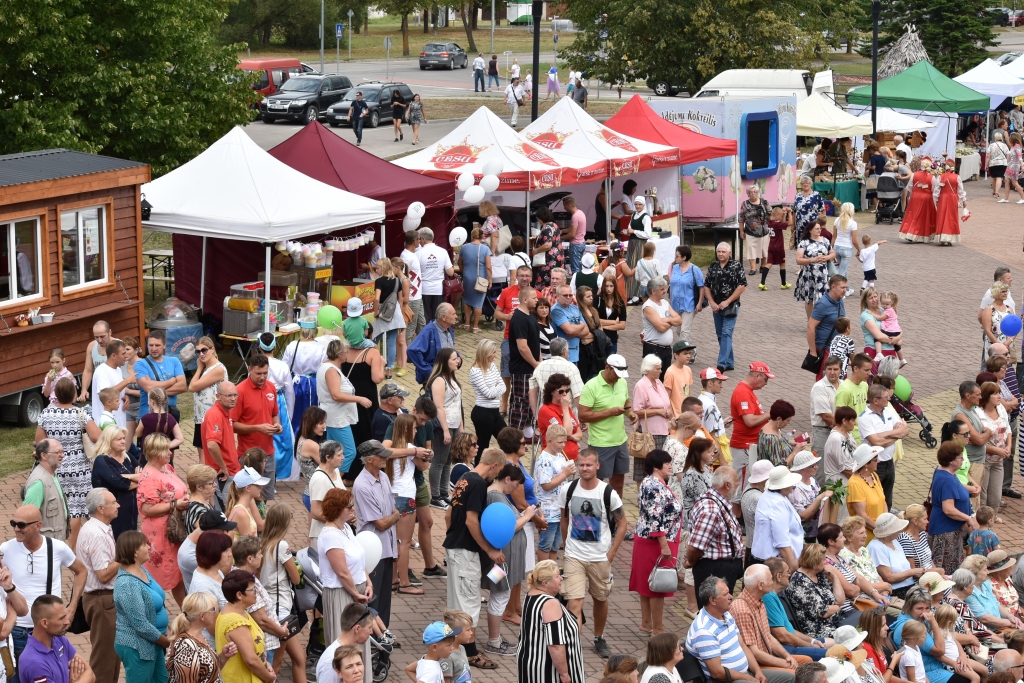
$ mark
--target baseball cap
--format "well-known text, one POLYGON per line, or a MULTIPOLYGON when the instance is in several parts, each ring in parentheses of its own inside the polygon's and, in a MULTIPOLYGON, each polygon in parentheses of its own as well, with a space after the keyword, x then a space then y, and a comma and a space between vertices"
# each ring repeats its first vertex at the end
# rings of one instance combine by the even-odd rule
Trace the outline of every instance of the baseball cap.
POLYGON ((618 354, 612 354, 607 357, 606 362, 607 365, 612 367, 619 378, 625 379, 629 377, 627 370, 628 365, 624 357, 618 354))
POLYGON ((749 369, 750 372, 756 372, 765 374, 769 378, 775 378, 776 376, 771 373, 769 366, 765 363, 759 361, 755 361, 750 364, 749 369))
POLYGON ((219 530, 230 531, 236 529, 237 523, 228 520, 222 512, 215 510, 209 510, 202 515, 199 520, 199 527, 202 531, 215 530, 219 530))
POLYGON ((697 347, 686 340, 681 339, 672 344, 672 349, 673 353, 677 353, 686 350, 694 349, 697 347))
POLYGON ((410 392, 402 389, 394 382, 389 382, 382 385, 379 395, 380 399, 383 400, 397 396, 402 397, 406 397, 410 395, 410 392))
POLYGON ((363 304, 361 299, 357 297, 351 297, 347 303, 347 313, 349 317, 361 316, 363 312, 363 304))
POLYGON ((714 367, 708 367, 700 372, 700 379, 705 380, 717 379, 722 380, 727 380, 728 377, 714 367))
POLYGON ((748 483, 759 483, 767 480, 773 468, 773 464, 771 460, 758 460, 750 469, 748 479, 748 483))
POLYGON ((241 489, 253 485, 265 486, 270 483, 270 479, 261 475, 253 467, 244 467, 235 475, 233 481, 237 489, 241 489))
POLYGON ((384 447, 380 441, 376 440, 369 440, 360 444, 357 449, 357 453, 360 458, 365 458, 371 456, 391 457, 392 451, 384 447))
POLYGON ((437 643, 460 634, 463 629, 454 629, 444 622, 436 621, 429 624, 425 629, 423 635, 423 643, 428 645, 437 643))

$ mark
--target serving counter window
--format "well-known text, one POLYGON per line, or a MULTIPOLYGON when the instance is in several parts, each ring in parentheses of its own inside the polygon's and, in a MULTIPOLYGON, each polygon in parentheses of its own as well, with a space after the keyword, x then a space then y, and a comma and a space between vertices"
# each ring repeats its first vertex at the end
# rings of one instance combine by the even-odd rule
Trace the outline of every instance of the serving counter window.
POLYGON ((41 297, 40 258, 40 232, 38 219, 25 219, 0 224, 0 304, 41 297))
POLYGON ((82 287, 106 282, 108 278, 106 211, 101 207, 89 207, 61 213, 62 271, 62 286, 64 291, 72 290, 77 287, 82 287))

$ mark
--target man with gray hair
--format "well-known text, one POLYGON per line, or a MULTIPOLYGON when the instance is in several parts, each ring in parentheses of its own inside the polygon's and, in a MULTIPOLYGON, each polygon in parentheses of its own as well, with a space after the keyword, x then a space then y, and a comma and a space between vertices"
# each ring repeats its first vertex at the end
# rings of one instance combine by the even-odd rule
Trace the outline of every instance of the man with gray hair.
POLYGON ((672 307, 670 302, 666 297, 668 287, 666 279, 658 275, 648 282, 649 299, 642 306, 643 322, 643 334, 642 353, 645 357, 652 354, 661 359, 660 379, 664 381, 666 371, 673 363, 672 351, 673 337, 672 328, 682 325, 682 318, 672 307))
POLYGON ((46 438, 37 443, 34 451, 35 467, 31 470, 23 489, 23 505, 32 505, 39 509, 42 516, 41 533, 54 539, 63 541, 67 539, 71 529, 69 509, 66 496, 55 473, 61 464, 65 456, 62 445, 58 440, 46 438))
POLYGON ((105 488, 94 488, 87 495, 85 501, 90 518, 82 527, 78 539, 76 551, 86 570, 86 580, 81 605, 88 623, 91 646, 90 663, 98 683, 118 683, 120 662, 114 651, 114 636, 116 628, 116 614, 113 598, 113 590, 116 577, 120 565, 115 560, 115 543, 111 523, 118 515, 119 505, 114 495, 105 488))
POLYGON ((1016 650, 1011 648, 1007 648, 997 652, 993 659, 993 669, 994 673, 1007 672, 1011 672, 1018 681, 1022 678, 1022 667, 1024 667, 1024 659, 1020 653, 1016 650))
POLYGON ((445 275, 450 277, 454 275, 454 268, 448 251, 434 244, 434 232, 429 228, 420 228, 419 233, 421 247, 415 254, 419 261, 422 286, 424 315, 428 319, 434 317, 436 309, 444 301, 443 288, 443 282, 445 275))
POLYGON ((416 371, 416 379, 419 384, 423 384, 427 379, 433 367, 438 351, 444 348, 455 348, 454 327, 457 317, 454 307, 447 303, 442 303, 436 307, 436 313, 433 320, 425 326, 409 346, 407 352, 408 359, 414 364, 416 371))
POLYGON ((732 248, 727 242, 720 242, 716 248, 716 261, 710 264, 705 279, 704 295, 708 298, 709 304, 712 309, 716 335, 720 346, 717 367, 720 372, 734 371, 733 333, 740 307, 740 298, 747 284, 746 275, 740 262, 732 259, 732 248))
POLYGON ((570 390, 574 410, 578 412, 579 399, 582 393, 584 384, 577 366, 568 360, 569 351, 568 340, 557 337, 550 342, 550 358, 541 362, 533 371, 529 381, 529 397, 531 407, 535 415, 540 409, 539 401, 548 379, 555 374, 562 374, 570 379, 570 390))
POLYGON ((393 564, 398 555, 397 548, 396 525, 401 516, 395 505, 394 495, 388 477, 380 474, 392 452, 375 439, 359 444, 357 452, 365 465, 353 483, 353 493, 358 524, 357 532, 370 531, 378 537, 382 545, 381 559, 369 576, 373 589, 373 596, 369 603, 386 625, 390 623, 392 594, 393 564))
POLYGON ((799 665, 796 670, 794 683, 827 683, 825 676, 826 667, 819 662, 810 662, 799 665))
POLYGON ((753 655, 759 666, 794 672, 800 663, 811 661, 810 657, 803 655, 791 655, 770 632, 766 607, 763 602, 763 597, 771 591, 773 582, 770 569, 762 564, 754 564, 747 567, 743 577, 744 588, 732 603, 729 610, 735 620, 744 641, 753 655))
MULTIPOLYGON (((723 577, 731 590, 743 572, 743 531, 733 512, 733 507, 730 501, 739 483, 738 475, 732 467, 723 466, 714 471, 710 488, 698 497, 689 515, 690 533, 688 544, 684 551, 683 567, 693 570, 694 585, 699 586, 711 575, 723 577)), ((698 605, 704 604, 698 595, 698 605)))
POLYGON ((904 141, 904 137, 901 135, 894 135, 893 141, 895 145, 895 149, 903 151, 905 154, 908 162, 914 158, 914 153, 912 148, 904 141))
MULTIPOLYGON (((538 295, 538 299, 547 299, 553 308, 558 302, 558 288, 565 284, 569 284, 568 275, 564 268, 556 267, 550 272, 550 285, 547 287, 542 287, 537 290, 538 295)), ((573 293, 571 299, 575 305, 575 296, 573 293)))

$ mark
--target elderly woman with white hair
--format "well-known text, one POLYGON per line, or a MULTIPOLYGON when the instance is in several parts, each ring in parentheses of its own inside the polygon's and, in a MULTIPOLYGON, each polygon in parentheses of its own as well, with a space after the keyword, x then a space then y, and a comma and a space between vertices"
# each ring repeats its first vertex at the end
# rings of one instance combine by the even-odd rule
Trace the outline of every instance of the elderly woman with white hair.
POLYGON ((664 277, 658 276, 649 280, 647 287, 648 298, 642 306, 643 322, 643 335, 642 352, 645 357, 652 353, 658 358, 661 365, 659 377, 664 380, 665 372, 672 363, 673 328, 680 326, 682 322, 680 315, 673 309, 668 298, 668 284, 664 277))
POLYGON ((995 567, 997 572, 1005 567, 1000 564, 1010 562, 1005 551, 995 551, 988 557, 977 555, 971 555, 964 559, 961 568, 971 571, 975 576, 975 590, 964 599, 979 620, 987 627, 994 630, 1009 628, 1019 629, 1024 627, 1024 623, 1001 603, 995 593, 990 575, 990 568, 995 567))
POLYGON ((818 218, 825 210, 825 202, 819 193, 813 190, 813 179, 809 176, 802 176, 799 181, 799 190, 796 194, 793 204, 794 221, 794 231, 792 242, 794 249, 799 239, 818 218))
MULTIPOLYGON (((643 357, 640 370, 642 376, 634 387, 632 401, 633 411, 641 419, 637 428, 653 436, 656 449, 662 449, 669 434, 669 419, 673 416, 668 392, 660 378, 663 373, 662 360, 656 355, 650 354, 643 357)), ((634 465, 634 481, 639 482, 646 476, 643 472, 644 460, 636 457, 634 465)))
POLYGON ((972 634, 980 643, 988 644, 994 641, 1002 642, 1002 637, 996 635, 983 624, 966 601, 974 593, 977 577, 971 570, 962 567, 952 572, 951 579, 953 584, 942 598, 941 602, 952 606, 957 612, 959 616, 958 629, 961 622, 963 626, 963 633, 972 634))
POLYGON ((996 130, 993 134, 993 141, 986 150, 986 163, 988 174, 992 181, 993 195, 1001 204, 1009 201, 1000 198, 1000 191, 1009 161, 1010 150, 1006 143, 1003 130, 996 130))

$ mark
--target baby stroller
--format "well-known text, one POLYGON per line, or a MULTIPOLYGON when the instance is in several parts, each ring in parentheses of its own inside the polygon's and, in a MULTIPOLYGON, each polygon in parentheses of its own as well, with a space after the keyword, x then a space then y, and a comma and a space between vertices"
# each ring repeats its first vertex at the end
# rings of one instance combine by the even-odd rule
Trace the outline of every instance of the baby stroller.
MULTIPOLYGON (((482 306, 482 315, 484 320, 488 322, 494 320, 494 315, 498 298, 503 290, 507 285, 506 282, 501 284, 492 284, 486 292, 482 306)), ((504 322, 500 321, 494 321, 494 330, 500 331, 504 329, 504 322)))
POLYGON ((884 219, 891 225, 895 219, 902 221, 903 213, 902 198, 902 190, 896 177, 883 175, 878 178, 876 190, 877 204, 875 221, 877 225, 884 219))
POLYGON ((912 393, 907 401, 900 400, 894 393, 890 399, 890 403, 899 415, 908 425, 915 424, 920 425, 919 437, 928 448, 935 448, 938 442, 932 434, 932 426, 930 422, 923 413, 922 409, 913 402, 913 393, 912 393))
MULTIPOLYGON (((315 609, 322 613, 323 607, 321 599, 322 587, 320 576, 318 552, 315 548, 307 547, 296 552, 296 558, 302 571, 304 586, 295 590, 298 609, 302 612, 315 609)), ((386 679, 391 665, 390 654, 379 645, 375 638, 371 636, 370 641, 372 676, 373 683, 380 683, 386 679)), ((314 620, 307 647, 307 674, 311 669, 315 674, 316 664, 326 648, 323 639, 323 630, 314 620)))

